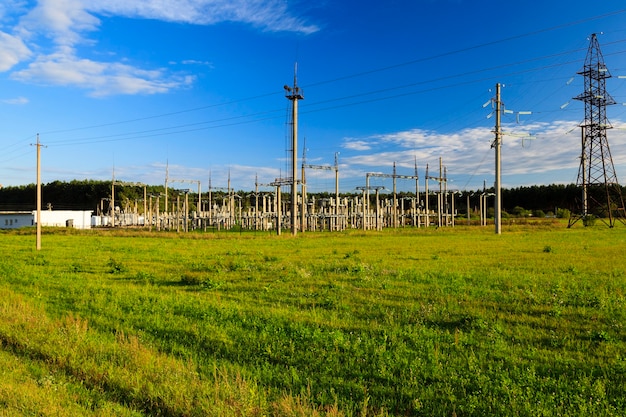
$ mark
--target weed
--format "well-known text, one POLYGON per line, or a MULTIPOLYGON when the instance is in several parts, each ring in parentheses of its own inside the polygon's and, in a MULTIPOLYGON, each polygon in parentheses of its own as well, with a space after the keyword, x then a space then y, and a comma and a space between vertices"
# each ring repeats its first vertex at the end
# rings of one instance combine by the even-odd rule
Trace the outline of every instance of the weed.
POLYGON ((192 286, 204 284, 208 277, 203 273, 198 273, 194 271, 189 271, 182 274, 180 278, 180 283, 184 285, 188 285, 192 286))
POLYGON ((156 279, 154 274, 147 272, 143 271, 139 271, 135 274, 134 278, 136 281, 144 283, 154 284, 156 279))
POLYGON ((123 273, 127 271, 127 267, 121 262, 114 259, 114 258, 110 258, 107 262, 108 272, 112 274, 119 274, 123 273))

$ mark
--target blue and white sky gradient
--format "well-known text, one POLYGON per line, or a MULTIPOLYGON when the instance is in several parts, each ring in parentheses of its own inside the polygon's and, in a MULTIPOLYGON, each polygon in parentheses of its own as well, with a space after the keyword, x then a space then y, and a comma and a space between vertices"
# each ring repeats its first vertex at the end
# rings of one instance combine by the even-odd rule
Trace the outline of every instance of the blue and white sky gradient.
MULTIPOLYGON (((213 187, 226 187, 229 174, 235 190, 254 190, 255 179, 264 184, 288 175, 286 160, 289 105, 283 86, 293 84, 295 62, 304 100, 299 102, 299 161, 305 145, 308 164, 332 165, 338 152, 341 191, 350 192, 365 184, 365 172, 391 173, 394 161, 399 175, 413 175, 416 160, 422 189, 426 163, 437 176, 440 156, 447 169, 450 189, 475 190, 494 182, 493 123, 489 101, 494 97, 496 83, 502 83, 502 101, 512 113, 504 116, 503 187, 576 182, 580 150, 580 127, 584 114, 584 103, 571 99, 582 92, 582 68, 592 32, 597 34, 611 77, 606 88, 618 103, 607 110, 613 128, 607 133, 619 181, 626 184, 626 80, 626 41, 626 10, 622 1, 584 2, 580 0, 519 2, 452 0, 327 1, 263 0, 4 0, 0 5, 0 185, 9 186, 36 182, 36 135, 46 147, 42 149, 42 181, 96 179, 116 179, 162 185, 169 165, 169 177, 200 181, 205 192, 210 178, 213 187)), ((333 191, 333 171, 307 170, 308 191, 333 191)), ((391 187, 391 179, 374 178, 370 184, 391 187)), ((398 181, 399 189, 415 190, 413 181, 398 181)))

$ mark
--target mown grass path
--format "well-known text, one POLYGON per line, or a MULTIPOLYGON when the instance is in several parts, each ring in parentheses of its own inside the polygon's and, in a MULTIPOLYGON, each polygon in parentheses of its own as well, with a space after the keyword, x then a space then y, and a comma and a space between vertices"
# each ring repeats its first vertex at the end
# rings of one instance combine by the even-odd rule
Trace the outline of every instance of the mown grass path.
POLYGON ((490 228, 408 229, 380 232, 312 233, 278 237, 263 233, 187 235, 110 231, 62 232, 45 231, 42 251, 35 252, 32 232, 0 232, 0 408, 12 415, 218 415, 334 415, 453 416, 515 415, 620 416, 626 409, 626 228, 567 228, 555 224, 507 226, 499 237, 490 228))

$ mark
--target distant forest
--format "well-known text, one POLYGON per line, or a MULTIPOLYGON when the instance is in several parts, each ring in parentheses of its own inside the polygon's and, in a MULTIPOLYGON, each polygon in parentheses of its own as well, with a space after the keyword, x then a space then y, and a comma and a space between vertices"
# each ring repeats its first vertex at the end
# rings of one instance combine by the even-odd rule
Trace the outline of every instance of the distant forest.
MULTIPOLYGON (((521 187, 502 190, 502 205, 505 212, 514 215, 524 215, 542 212, 546 214, 556 213, 560 209, 575 211, 576 201, 580 197, 581 191, 576 185, 556 185, 548 185, 521 187)), ((92 210, 96 213, 101 206, 108 211, 111 194, 111 181, 74 180, 69 182, 55 181, 42 185, 42 208, 57 210, 92 210)), ((0 211, 34 210, 36 206, 36 184, 0 188, 0 211)), ((115 205, 124 210, 133 210, 136 203, 140 212, 143 207, 144 189, 140 186, 115 185, 115 205)), ((248 191, 235 191, 242 199, 243 207, 254 206, 254 195, 248 191)), ((460 212, 466 212, 468 191, 461 196, 456 195, 455 207, 460 212)), ((489 190, 470 191, 470 205, 474 211, 479 204, 479 195, 484 192, 494 192, 489 190)), ((164 195, 164 185, 146 187, 147 196, 152 195, 155 200, 157 195, 164 195)), ((196 210, 197 193, 189 193, 190 210, 196 210)), ((334 197, 332 193, 315 193, 316 199, 334 197)), ((177 190, 172 189, 168 191, 170 201, 175 201, 177 190)), ((212 195, 217 201, 224 196, 224 192, 213 191, 212 195)), ((414 193, 398 192, 398 198, 413 197, 414 193)), ((341 197, 360 195, 360 193, 342 193, 341 197)), ((436 200, 431 196, 431 208, 436 204, 436 200)), ((493 207, 493 198, 489 198, 488 204, 493 207)), ((390 194, 386 194, 381 198, 389 198, 390 194)), ((203 193, 203 200, 208 197, 203 193)), ((160 204, 163 206, 163 197, 160 204)), ((422 193, 420 200, 424 198, 422 193)))

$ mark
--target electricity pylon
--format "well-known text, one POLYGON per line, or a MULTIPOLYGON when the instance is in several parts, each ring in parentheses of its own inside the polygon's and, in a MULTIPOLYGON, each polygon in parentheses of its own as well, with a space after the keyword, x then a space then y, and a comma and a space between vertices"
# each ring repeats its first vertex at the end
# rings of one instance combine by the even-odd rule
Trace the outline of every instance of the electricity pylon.
POLYGON ((616 218, 622 222, 626 220, 621 188, 618 182, 607 138, 607 130, 612 127, 606 116, 607 106, 617 103, 606 90, 606 79, 611 77, 602 55, 596 34, 592 34, 583 70, 577 74, 584 75, 584 92, 574 98, 585 103, 585 119, 581 126, 581 141, 582 149, 577 181, 577 185, 582 191, 581 198, 577 203, 577 212, 572 214, 568 223, 568 228, 581 219, 585 225, 589 224, 587 220, 598 217, 613 228, 616 218))

